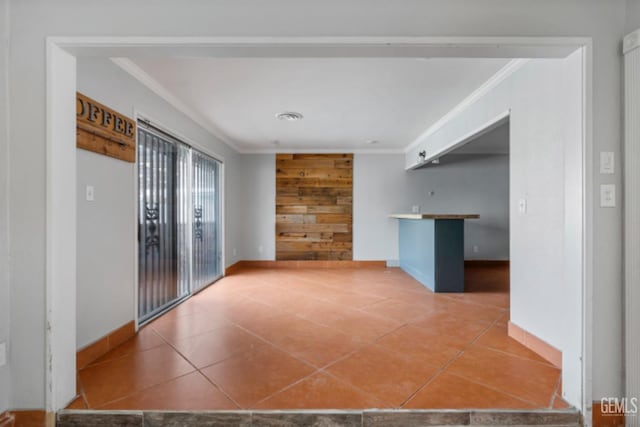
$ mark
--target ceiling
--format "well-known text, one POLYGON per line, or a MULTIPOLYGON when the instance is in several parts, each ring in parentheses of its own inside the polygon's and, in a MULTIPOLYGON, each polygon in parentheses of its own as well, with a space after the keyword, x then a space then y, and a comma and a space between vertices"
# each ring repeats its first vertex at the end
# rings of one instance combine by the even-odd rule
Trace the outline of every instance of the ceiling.
POLYGON ((172 98, 202 119, 210 130, 244 152, 312 150, 387 150, 402 151, 436 122, 506 65, 510 59, 460 58, 183 58, 176 57, 152 58, 131 58, 139 76, 144 75, 147 83, 160 88, 172 98), (304 117, 301 121, 292 122, 276 119, 276 114, 287 111, 300 112, 304 117))

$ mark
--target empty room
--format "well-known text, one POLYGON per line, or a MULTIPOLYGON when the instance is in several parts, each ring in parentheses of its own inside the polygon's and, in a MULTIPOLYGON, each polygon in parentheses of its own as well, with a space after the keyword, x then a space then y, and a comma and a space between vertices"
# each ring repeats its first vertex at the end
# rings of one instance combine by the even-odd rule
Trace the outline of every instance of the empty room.
POLYGON ((0 427, 56 425, 255 425, 356 426, 481 425, 636 426, 640 385, 640 356, 636 309, 640 309, 637 210, 638 79, 640 6, 637 0, 536 2, 466 1, 316 3, 196 2, 188 7, 166 0, 151 8, 129 3, 121 12, 97 2, 0 0, 3 44, 0 66, 0 201, 0 427))

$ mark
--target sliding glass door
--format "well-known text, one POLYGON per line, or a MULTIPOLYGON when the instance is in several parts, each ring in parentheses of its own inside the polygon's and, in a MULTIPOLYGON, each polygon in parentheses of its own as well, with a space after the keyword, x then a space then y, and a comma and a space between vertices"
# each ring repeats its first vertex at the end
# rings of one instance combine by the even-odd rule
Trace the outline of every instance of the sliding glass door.
POLYGON ((142 121, 138 127, 139 254, 138 315, 140 324, 149 320, 192 293, 212 283, 221 276, 219 201, 220 162, 196 150, 142 121))
POLYGON ((216 280, 220 275, 221 253, 219 246, 218 219, 219 215, 218 202, 219 162, 200 152, 192 150, 193 178, 193 246, 193 253, 192 257, 193 263, 193 291, 199 290, 216 280))

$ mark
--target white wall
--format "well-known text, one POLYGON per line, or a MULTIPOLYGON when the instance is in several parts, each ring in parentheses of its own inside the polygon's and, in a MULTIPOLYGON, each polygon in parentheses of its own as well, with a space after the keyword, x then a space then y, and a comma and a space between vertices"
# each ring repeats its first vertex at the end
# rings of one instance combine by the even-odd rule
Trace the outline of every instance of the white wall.
MULTIPOLYGON (((77 240, 78 246, 77 261, 77 347, 81 348, 133 319, 136 315, 134 296, 137 279, 135 272, 137 257, 134 246, 137 230, 135 183, 135 164, 77 149, 77 240), (85 191, 87 184, 95 187, 95 202, 85 201, 85 191)), ((239 167, 237 154, 227 146, 217 141, 206 131, 178 112, 109 60, 101 58, 83 58, 78 61, 78 91, 132 118, 135 108, 163 125, 214 153, 224 157, 226 209, 225 214, 225 237, 227 241, 227 264, 233 261, 230 247, 242 247, 242 238, 237 229, 239 211, 234 200, 238 195, 236 190, 238 183, 235 172, 239 167)))
MULTIPOLYGON (((449 122, 420 145, 407 154, 407 164, 415 163, 418 150, 426 150, 428 156, 472 131, 504 111, 510 110, 511 212, 511 321, 563 351, 563 392, 572 404, 578 405, 581 397, 580 361, 581 343, 575 337, 581 337, 580 280, 567 281, 565 274, 565 221, 571 221, 572 217, 565 218, 565 176, 580 175, 579 162, 572 163, 577 169, 568 170, 565 160, 565 145, 572 144, 579 149, 582 135, 581 88, 581 68, 582 54, 578 52, 565 59, 533 59, 449 122), (527 213, 523 214, 518 211, 518 202, 521 198, 527 201, 527 213)), ((581 157, 579 152, 567 152, 568 160, 581 157)), ((568 189, 580 195, 580 182, 576 180, 577 187, 568 189)), ((620 348, 619 336, 612 344, 620 348)))
MULTIPOLYGON (((9 206, 8 190, 9 180, 8 131, 8 61, 9 55, 8 51, 9 37, 8 16, 8 0, 0 0, 0 26, 2 30, 0 34, 0 342, 9 342, 10 333, 9 322, 10 299, 8 262, 9 256, 8 250, 9 246, 9 220, 8 216, 9 206)), ((0 369, 0 413, 10 407, 11 381, 9 363, 0 369)))
POLYGON ((640 29, 640 0, 627 0, 626 22, 625 29, 625 33, 630 33, 636 30, 640 29))
MULTIPOLYGON (((49 166, 46 171, 47 194, 46 207, 46 309, 49 314, 45 337, 46 350, 45 357, 47 368, 45 388, 52 391, 47 396, 45 409, 50 412, 67 405, 76 395, 76 336, 69 332, 76 329, 76 317, 74 311, 68 308, 76 305, 76 192, 74 184, 76 180, 76 124, 76 58, 56 45, 47 45, 47 68, 67 77, 56 84, 51 84, 55 73, 47 73, 47 161, 49 166)), ((24 338, 13 335, 14 346, 24 338)))
POLYGON ((275 260, 275 173, 275 154, 241 154, 242 173, 243 237, 242 260, 275 260))
MULTIPOLYGON (((10 163, 9 223, 11 259, 9 263, 12 336, 24 337, 18 345, 11 344, 12 376, 21 379, 12 385, 12 405, 16 407, 42 407, 44 402, 44 313, 45 175, 45 37, 59 35, 204 36, 391 36, 589 36, 593 38, 593 131, 594 151, 614 151, 619 157, 621 142, 621 82, 620 43, 625 24, 625 0, 566 0, 562 1, 464 0, 372 0, 305 2, 282 0, 263 2, 240 0, 217 2, 195 1, 187 8, 174 0, 156 0, 151 8, 144 2, 113 0, 109 2, 19 0, 11 2, 11 48, 14 53, 10 61, 11 91, 20 95, 9 100, 11 119, 9 154, 10 163)), ((596 325, 594 329, 594 398, 620 394, 622 390, 620 338, 610 331, 621 331, 621 212, 619 208, 603 211, 593 205, 595 234, 593 245, 600 251, 593 264, 596 325)), ((591 189, 594 197, 601 181, 597 176, 591 189)), ((621 177, 617 173, 613 178, 619 186, 621 177)))
MULTIPOLYGON (((82 348, 135 318, 134 296, 136 280, 135 274, 136 254, 134 246, 136 229, 135 206, 134 169, 133 164, 77 148, 77 330, 77 348, 82 348), (95 188, 95 201, 87 201, 85 193, 87 184, 95 188)), ((81 89, 81 93, 89 93, 81 89)), ((84 67, 80 66, 81 74, 84 67)))
POLYGON ((384 260, 398 262, 398 220, 388 218, 389 213, 410 213, 412 206, 418 205, 424 213, 478 213, 481 219, 465 221, 465 259, 500 260, 509 260, 509 214, 508 210, 509 164, 507 155, 451 155, 442 159, 440 165, 412 171, 403 171, 404 155, 367 154, 356 154, 354 161, 354 260, 384 260), (473 253, 473 245, 478 245, 479 252, 473 253))

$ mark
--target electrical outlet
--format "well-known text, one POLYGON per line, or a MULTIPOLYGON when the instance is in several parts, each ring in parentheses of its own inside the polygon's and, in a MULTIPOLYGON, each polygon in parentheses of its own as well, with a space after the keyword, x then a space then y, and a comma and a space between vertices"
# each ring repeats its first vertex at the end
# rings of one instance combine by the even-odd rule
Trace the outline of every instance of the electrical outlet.
POLYGON ((479 253, 479 246, 477 245, 473 245, 472 249, 473 253, 479 253))
POLYGON ((604 184, 600 186, 600 207, 616 207, 616 190, 614 184, 604 184))
POLYGON ((416 214, 420 213, 420 206, 418 205, 413 205, 412 208, 412 213, 416 214))
POLYGON ((234 247, 232 253, 235 258, 237 255, 237 249, 235 248, 234 247))
POLYGON ((260 245, 258 247, 258 252, 261 253, 263 252, 263 247, 264 246, 260 245))
POLYGON ((0 345, 0 367, 6 365, 7 361, 7 349, 6 342, 1 342, 0 345))

